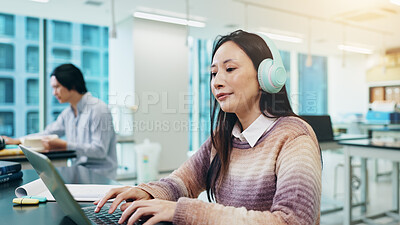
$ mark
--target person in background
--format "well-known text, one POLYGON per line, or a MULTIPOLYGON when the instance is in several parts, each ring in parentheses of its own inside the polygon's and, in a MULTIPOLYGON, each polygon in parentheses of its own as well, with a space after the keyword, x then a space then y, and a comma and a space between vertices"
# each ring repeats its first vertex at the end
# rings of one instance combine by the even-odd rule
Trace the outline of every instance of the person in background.
POLYGON ((119 222, 127 222, 132 224, 141 217, 150 217, 145 225, 151 225, 161 221, 170 221, 176 224, 273 224, 308 225, 319 224, 320 216, 321 182, 322 165, 320 148, 315 134, 310 126, 292 111, 284 84, 286 76, 278 51, 270 39, 239 30, 216 40, 213 51, 210 78, 210 86, 215 99, 211 115, 211 136, 192 157, 170 175, 158 181, 131 187, 127 186, 110 190, 102 199, 94 202, 96 206, 95 213, 99 211, 109 199, 115 198, 109 209, 109 213, 113 213, 121 202, 120 210, 124 211, 119 222), (197 199, 198 195, 206 190, 209 202, 197 199))
MULTIPOLYGON (((33 135, 48 135, 55 134, 61 137, 65 136, 66 141, 58 138, 52 139, 44 137, 42 141, 44 148, 50 150, 75 150, 77 157, 73 159, 73 165, 82 165, 95 172, 106 175, 110 178, 115 178, 117 166, 116 145, 116 136, 113 125, 111 114, 106 104, 99 99, 92 96, 87 90, 82 72, 75 66, 71 64, 63 64, 54 69, 51 75, 50 82, 53 89, 53 94, 60 103, 69 103, 71 106, 64 109, 55 121, 47 126, 43 132, 33 135)), ((7 144, 21 144, 20 139, 14 139, 9 137, 3 136, 7 144)))

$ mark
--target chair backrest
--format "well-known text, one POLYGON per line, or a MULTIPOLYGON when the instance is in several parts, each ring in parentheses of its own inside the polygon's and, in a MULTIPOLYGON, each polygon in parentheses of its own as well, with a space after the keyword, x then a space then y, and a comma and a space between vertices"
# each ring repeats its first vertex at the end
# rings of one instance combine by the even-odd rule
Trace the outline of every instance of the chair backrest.
POLYGON ((301 117, 303 118, 310 124, 314 131, 316 135, 319 142, 333 141, 335 139, 334 138, 331 119, 329 115, 302 115, 301 117))

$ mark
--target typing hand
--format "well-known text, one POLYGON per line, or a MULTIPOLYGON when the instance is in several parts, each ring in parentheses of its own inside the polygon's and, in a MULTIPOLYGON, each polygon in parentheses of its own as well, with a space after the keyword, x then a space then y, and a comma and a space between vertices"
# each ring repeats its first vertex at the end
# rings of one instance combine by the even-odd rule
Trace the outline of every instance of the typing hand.
POLYGON ((150 200, 138 200, 131 203, 128 207, 123 209, 121 205, 121 210, 124 211, 118 223, 122 223, 128 220, 127 224, 132 225, 138 220, 143 217, 151 216, 143 225, 152 225, 164 221, 168 222, 172 222, 173 218, 176 208, 176 202, 164 200, 156 199, 152 199, 150 200))
POLYGON ((95 210, 95 213, 99 212, 100 210, 109 199, 116 198, 110 206, 108 213, 113 213, 116 209, 117 207, 122 201, 126 201, 126 203, 123 203, 120 208, 122 210, 126 209, 130 205, 132 201, 137 200, 147 200, 152 198, 152 196, 146 192, 136 187, 126 186, 124 187, 111 189, 103 198, 94 202, 95 206, 96 204, 97 206, 95 210))
POLYGON ((14 139, 6 136, 2 136, 5 141, 6 144, 9 145, 17 145, 21 144, 20 140, 18 139, 14 139))
POLYGON ((45 136, 42 140, 42 143, 45 149, 48 150, 52 150, 61 149, 65 150, 67 147, 67 142, 58 138, 53 138, 53 139, 46 137, 45 136))

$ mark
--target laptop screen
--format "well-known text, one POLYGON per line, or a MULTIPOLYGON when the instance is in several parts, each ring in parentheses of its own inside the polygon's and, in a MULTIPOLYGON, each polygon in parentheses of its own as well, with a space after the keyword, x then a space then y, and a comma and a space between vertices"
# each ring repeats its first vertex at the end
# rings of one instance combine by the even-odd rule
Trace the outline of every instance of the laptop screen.
POLYGON ((310 125, 313 129, 316 135, 319 142, 329 141, 333 141, 334 139, 332 126, 331 119, 329 115, 302 115, 304 116, 300 116, 305 119, 310 125))
POLYGON ((45 184, 53 196, 64 213, 72 219, 75 223, 80 224, 91 224, 91 223, 84 214, 79 205, 73 198, 71 194, 65 185, 61 177, 52 164, 48 157, 35 151, 33 151, 25 146, 19 145, 20 149, 24 152, 24 154, 45 184))

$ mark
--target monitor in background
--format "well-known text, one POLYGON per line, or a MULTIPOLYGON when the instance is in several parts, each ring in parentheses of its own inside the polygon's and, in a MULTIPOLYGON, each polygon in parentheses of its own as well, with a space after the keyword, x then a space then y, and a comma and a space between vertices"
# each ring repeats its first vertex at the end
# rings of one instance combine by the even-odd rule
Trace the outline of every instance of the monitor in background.
POLYGON ((334 140, 334 138, 332 126, 331 119, 329 115, 302 115, 301 117, 307 121, 313 129, 316 135, 319 142, 335 141, 334 140))

